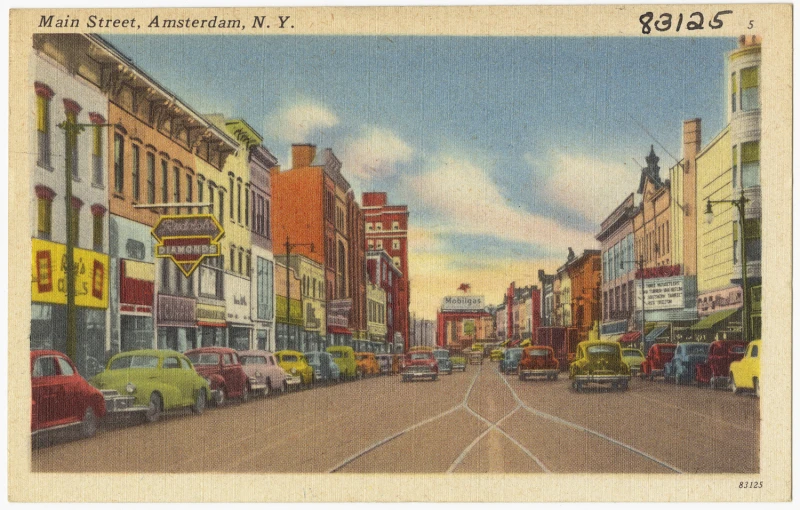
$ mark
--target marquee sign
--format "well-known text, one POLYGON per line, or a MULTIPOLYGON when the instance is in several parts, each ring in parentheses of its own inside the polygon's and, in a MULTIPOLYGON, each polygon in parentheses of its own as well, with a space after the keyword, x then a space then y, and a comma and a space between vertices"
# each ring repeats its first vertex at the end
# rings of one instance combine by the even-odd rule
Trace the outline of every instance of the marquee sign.
MULTIPOLYGON (((677 277, 644 279, 645 310, 654 310, 677 309, 684 307, 684 280, 682 276, 677 277)), ((636 284, 636 302, 641 303, 642 297, 640 285, 636 284)))
POLYGON ((177 265, 186 277, 190 276, 204 258, 220 256, 221 252, 219 241, 225 232, 213 214, 196 214, 192 215, 162 215, 150 234, 158 241, 155 256, 159 258, 170 258, 177 265))

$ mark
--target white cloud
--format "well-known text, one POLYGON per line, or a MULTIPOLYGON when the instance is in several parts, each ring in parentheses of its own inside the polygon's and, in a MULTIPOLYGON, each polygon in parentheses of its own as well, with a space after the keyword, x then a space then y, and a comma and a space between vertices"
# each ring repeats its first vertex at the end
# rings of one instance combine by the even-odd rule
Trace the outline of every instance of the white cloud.
MULTIPOLYGON (((623 164, 594 159, 583 155, 562 154, 554 154, 552 172, 546 182, 545 193, 555 201, 581 214, 586 218, 596 223, 599 231, 599 224, 638 186, 638 171, 630 169, 623 164)), ((526 155, 526 160, 532 164, 531 155, 526 155)))
POLYGON ((362 179, 371 179, 395 173, 397 163, 409 160, 414 153, 413 149, 395 133, 389 129, 377 127, 371 127, 364 130, 361 137, 348 144, 345 149, 343 157, 348 173, 362 179))
POLYGON ((310 141, 310 136, 316 131, 333 127, 339 123, 339 119, 335 113, 324 105, 311 101, 304 100, 281 110, 274 116, 267 120, 268 129, 275 137, 293 143, 302 143, 310 141))
MULTIPOLYGON (((465 160, 449 157, 438 160, 432 171, 419 176, 407 177, 406 184, 427 209, 435 212, 440 220, 442 231, 454 233, 492 236, 500 239, 558 247, 574 246, 581 249, 594 247, 597 243, 590 234, 567 227, 554 220, 533 214, 507 201, 502 195, 498 187, 482 169, 465 160)), ((532 200, 535 194, 531 191, 532 200)))

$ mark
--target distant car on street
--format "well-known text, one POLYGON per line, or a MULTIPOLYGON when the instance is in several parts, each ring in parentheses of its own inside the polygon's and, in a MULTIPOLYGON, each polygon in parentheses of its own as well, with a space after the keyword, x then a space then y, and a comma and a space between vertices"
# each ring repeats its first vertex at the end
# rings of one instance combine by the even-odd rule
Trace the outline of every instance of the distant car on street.
POLYGON ((142 412, 148 422, 156 422, 164 412, 179 408, 190 407, 195 414, 201 414, 211 398, 211 391, 208 380, 198 373, 188 357, 176 351, 146 349, 123 352, 112 357, 107 364, 105 370, 91 379, 90 383, 101 391, 114 390, 120 395, 132 395, 135 399, 129 410, 142 412))
POLYGON ((499 361, 503 359, 506 348, 498 347, 498 348, 492 349, 489 357, 490 361, 499 361))
POLYGON ((438 364, 435 358, 432 351, 412 351, 407 354, 405 359, 404 368, 402 374, 402 381, 405 382, 426 378, 436 382, 438 375, 438 364))
POLYGON ((675 352, 671 360, 664 365, 664 376, 665 380, 673 380, 675 384, 690 383, 695 381, 696 370, 697 364, 703 364, 707 363, 710 344, 698 342, 686 342, 677 345, 675 352))
POLYGON ((651 346, 644 361, 641 365, 641 370, 640 375, 642 379, 648 378, 652 381, 654 377, 664 375, 664 366, 670 362, 675 352, 676 345, 668 343, 658 343, 651 346))
POLYGON ((698 386, 708 384, 715 388, 719 386, 727 386, 729 383, 730 366, 732 362, 737 361, 743 358, 747 348, 747 343, 740 340, 721 340, 710 343, 709 351, 709 355, 706 363, 697 364, 696 379, 698 386))
POLYGON ((380 373, 380 368, 374 353, 370 352, 355 352, 358 375, 361 377, 367 377, 381 374, 380 373))
POLYGON ((239 360, 239 353, 231 348, 217 346, 213 347, 203 347, 186 351, 185 355, 190 359, 197 373, 206 378, 209 382, 214 403, 219 406, 225 404, 229 398, 237 398, 244 402, 248 401, 251 389, 249 378, 239 360))
POLYGON ((279 364, 287 374, 287 382, 290 388, 296 388, 300 386, 307 386, 313 384, 314 380, 313 368, 309 364, 303 353, 292 350, 282 350, 276 352, 275 356, 279 364))
POLYGON ((738 393, 743 389, 752 390, 756 397, 760 397, 760 385, 759 383, 760 377, 761 340, 753 340, 748 344, 744 357, 740 360, 730 364, 729 387, 734 394, 738 393))
POLYGON ((637 376, 641 370, 641 364, 645 361, 645 357, 641 350, 633 348, 623 348, 622 353, 623 359, 629 368, 632 376, 637 376))
POLYGON ((517 373, 518 366, 522 356, 523 349, 519 348, 509 348, 505 350, 503 357, 500 361, 499 367, 499 371, 504 374, 508 374, 517 373))
POLYGON ((459 370, 463 372, 466 371, 467 361, 466 356, 462 353, 457 352, 455 355, 451 356, 450 359, 452 363, 452 368, 454 371, 459 370))
POLYGON ((326 352, 313 351, 304 353, 309 364, 314 370, 315 381, 327 383, 340 381, 340 370, 330 353, 326 352))
POLYGON ((262 350, 248 350, 238 352, 240 362, 245 372, 250 380, 250 387, 253 392, 261 392, 264 396, 268 396, 273 392, 283 392, 287 391, 286 375, 285 371, 279 366, 274 356, 271 352, 262 350))
POLYGON ((380 370, 380 375, 387 375, 391 373, 392 358, 392 354, 376 354, 376 359, 378 363, 380 370))
POLYGON ((50 350, 35 350, 30 352, 32 398, 31 431, 34 435, 51 430, 69 427, 79 427, 82 437, 92 437, 98 428, 98 421, 106 415, 106 406, 103 394, 97 389, 89 384, 79 373, 69 357, 59 352, 50 350))
POLYGON ((618 389, 627 390, 630 378, 630 370, 623 360, 620 345, 615 342, 593 341, 583 341, 577 347, 575 361, 570 364, 570 377, 573 389, 580 392, 587 383, 603 384, 610 384, 612 389, 618 389))
POLYGON ((558 379, 559 369, 559 363, 555 356, 553 348, 549 346, 534 345, 534 346, 525 347, 522 351, 522 356, 519 362, 518 370, 520 380, 525 380, 536 377, 543 377, 554 380, 558 379))
POLYGON ((439 369, 439 373, 446 374, 452 374, 453 370, 453 363, 451 360, 449 351, 445 349, 436 349, 432 352, 437 361, 439 369))

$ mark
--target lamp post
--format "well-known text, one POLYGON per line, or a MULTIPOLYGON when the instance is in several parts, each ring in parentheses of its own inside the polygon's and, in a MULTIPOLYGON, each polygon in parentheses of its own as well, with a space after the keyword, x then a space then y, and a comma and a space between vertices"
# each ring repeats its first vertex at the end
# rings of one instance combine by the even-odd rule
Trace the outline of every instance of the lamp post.
POLYGON ((65 354, 73 360, 77 359, 77 332, 75 296, 75 284, 74 249, 78 240, 74 238, 73 224, 74 220, 72 202, 73 196, 72 192, 73 166, 75 162, 73 158, 77 150, 77 135, 88 127, 103 128, 113 126, 117 124, 84 124, 78 123, 68 114, 67 119, 57 126, 64 130, 66 142, 65 151, 65 189, 66 257, 65 272, 66 294, 66 320, 67 324, 65 354))
POLYGON ((737 200, 713 200, 707 199, 706 216, 706 222, 710 225, 713 220, 714 216, 712 208, 712 204, 729 204, 736 207, 739 215, 740 231, 740 251, 742 274, 743 306, 742 309, 742 338, 744 342, 749 342, 750 334, 749 328, 750 314, 749 310, 750 306, 748 292, 747 269, 745 242, 745 231, 744 227, 745 217, 745 204, 750 201, 744 195, 743 189, 740 196, 737 200))
MULTIPOLYGON (((286 252, 286 289, 287 293, 286 300, 286 313, 287 315, 286 320, 287 346, 288 348, 289 330, 290 308, 290 278, 289 271, 291 250, 296 247, 309 246, 311 253, 314 253, 314 243, 291 243, 288 233, 284 245, 286 252)), ((301 315, 302 313, 302 288, 300 293, 301 305, 301 315)))
POLYGON ((640 274, 642 301, 641 306, 642 312, 641 335, 642 348, 645 349, 645 327, 646 323, 645 318, 645 304, 644 281, 644 257, 640 256, 639 260, 634 260, 630 261, 622 260, 620 262, 620 269, 623 269, 623 264, 627 263, 630 264, 635 264, 640 274))

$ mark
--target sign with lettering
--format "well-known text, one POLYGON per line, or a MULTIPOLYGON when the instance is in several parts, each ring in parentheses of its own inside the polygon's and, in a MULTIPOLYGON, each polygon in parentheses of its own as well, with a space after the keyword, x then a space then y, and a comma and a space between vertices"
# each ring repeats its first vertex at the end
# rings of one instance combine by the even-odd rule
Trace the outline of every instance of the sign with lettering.
POLYGON ((169 215, 161 216, 151 233, 158 243, 156 247, 156 257, 172 259, 186 277, 190 276, 205 257, 218 257, 221 253, 219 241, 224 236, 224 231, 213 214, 195 214, 193 215, 169 215))
POLYGON ((196 319, 198 324, 202 326, 225 327, 227 326, 226 319, 225 307, 198 303, 196 306, 196 319))
POLYGON ((189 327, 193 326, 195 321, 196 303, 194 299, 190 298, 160 294, 158 298, 157 317, 159 326, 165 326, 172 325, 184 327, 189 327))
MULTIPOLYGON (((67 304, 66 292, 66 246, 54 242, 37 239, 32 239, 32 301, 37 302, 57 304, 67 304)), ((108 255, 75 247, 73 254, 73 270, 75 277, 75 304, 80 307, 101 308, 108 308, 108 268, 109 260, 108 255)))
POLYGON ((445 296, 442 301, 442 311, 474 311, 483 310, 485 307, 484 300, 484 296, 472 295, 462 295, 458 296, 445 296))
MULTIPOLYGON (((682 276, 675 277, 644 279, 645 310, 675 309, 684 307, 684 281, 682 276)), ((636 289, 636 301, 639 305, 642 299, 641 288, 641 282, 637 282, 636 289)))

